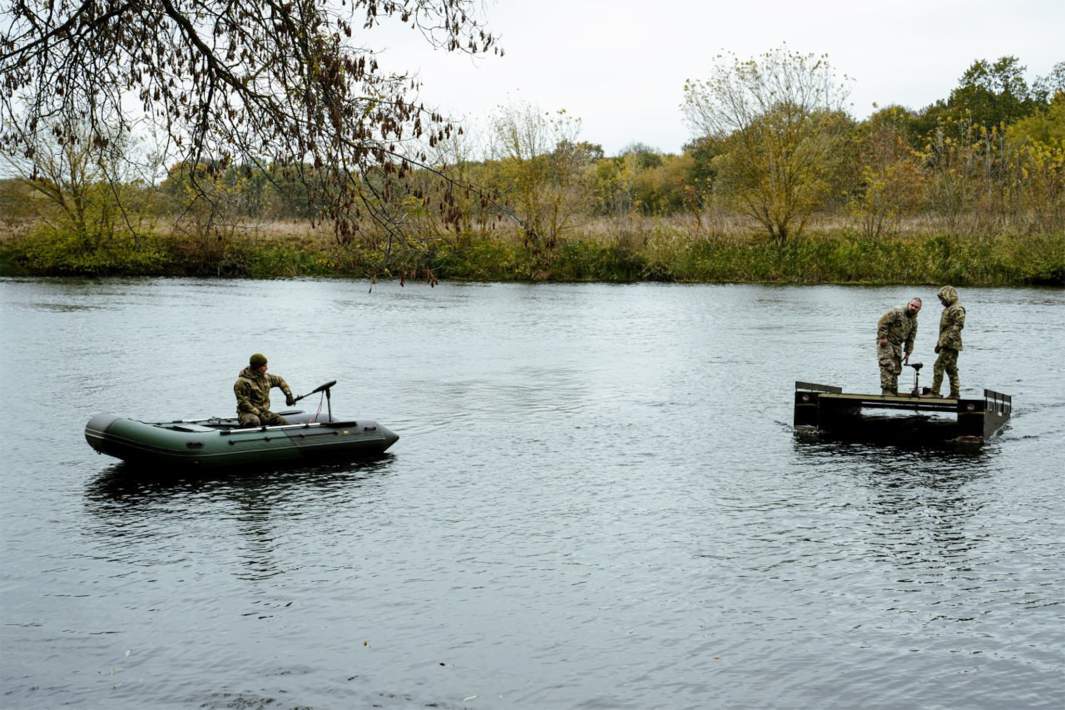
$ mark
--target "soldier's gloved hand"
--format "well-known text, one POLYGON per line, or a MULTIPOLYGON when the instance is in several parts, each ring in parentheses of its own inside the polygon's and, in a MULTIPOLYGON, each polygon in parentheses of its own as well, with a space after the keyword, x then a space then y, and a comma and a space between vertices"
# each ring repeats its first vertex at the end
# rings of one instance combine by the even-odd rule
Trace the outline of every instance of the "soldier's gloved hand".
POLYGON ((881 338, 878 342, 879 346, 883 347, 887 346, 888 342, 886 338, 881 338))
POLYGON ((286 395, 286 405, 288 406, 292 406, 294 405, 296 401, 292 394, 290 393, 286 395))
POLYGON ((941 347, 937 344, 934 348, 934 353, 938 354, 940 351, 941 347))

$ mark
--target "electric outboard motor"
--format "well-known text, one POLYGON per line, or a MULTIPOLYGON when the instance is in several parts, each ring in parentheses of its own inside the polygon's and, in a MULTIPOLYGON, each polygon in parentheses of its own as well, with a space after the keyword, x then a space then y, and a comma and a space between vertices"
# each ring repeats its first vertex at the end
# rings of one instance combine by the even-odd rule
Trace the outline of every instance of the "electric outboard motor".
POLYGON ((914 387, 911 393, 915 396, 920 396, 921 392, 919 385, 919 374, 924 364, 916 361, 915 363, 907 363, 907 366, 913 368, 915 377, 914 382, 914 387))

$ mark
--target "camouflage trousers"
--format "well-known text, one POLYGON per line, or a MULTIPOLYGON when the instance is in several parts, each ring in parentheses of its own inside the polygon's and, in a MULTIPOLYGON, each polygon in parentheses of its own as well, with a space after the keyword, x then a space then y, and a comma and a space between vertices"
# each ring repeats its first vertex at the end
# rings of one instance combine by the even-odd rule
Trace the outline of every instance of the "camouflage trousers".
POLYGON ((902 352, 900 347, 889 342, 885 347, 878 344, 877 355, 880 372, 881 389, 897 393, 898 377, 902 371, 902 352))
POLYGON ((258 413, 244 412, 239 412, 239 423, 240 427, 245 428, 264 426, 269 426, 284 425, 288 423, 284 418, 270 411, 266 410, 258 413))
POLYGON ((948 375, 950 387, 950 396, 956 398, 960 393, 960 387, 957 363, 959 352, 951 348, 941 348, 933 367, 933 375, 932 392, 938 394, 942 384, 944 372, 948 375))

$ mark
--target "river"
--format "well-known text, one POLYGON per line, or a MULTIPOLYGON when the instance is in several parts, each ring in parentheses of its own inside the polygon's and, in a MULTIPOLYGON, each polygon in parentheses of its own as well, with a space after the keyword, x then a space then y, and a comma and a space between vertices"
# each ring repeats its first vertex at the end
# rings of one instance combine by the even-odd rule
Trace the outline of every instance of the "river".
POLYGON ((5 461, 0 470, 0 706, 15 708, 355 708, 1059 708, 1065 706, 1065 291, 961 289, 968 316, 960 362, 963 391, 975 396, 985 386, 1014 395, 1015 413, 1006 430, 979 450, 916 450, 823 442, 795 436, 790 423, 794 380, 834 383, 853 391, 876 391, 874 322, 885 309, 924 296, 916 354, 930 366, 940 310, 932 288, 413 284, 310 280, 277 281, 0 279, 0 361, 7 412, 0 434, 5 461), (252 475, 196 477, 137 475, 90 450, 81 433, 89 416, 103 411, 151 421, 231 413, 233 378, 255 350, 300 393, 335 378, 334 411, 378 420, 402 437, 381 460, 252 475))

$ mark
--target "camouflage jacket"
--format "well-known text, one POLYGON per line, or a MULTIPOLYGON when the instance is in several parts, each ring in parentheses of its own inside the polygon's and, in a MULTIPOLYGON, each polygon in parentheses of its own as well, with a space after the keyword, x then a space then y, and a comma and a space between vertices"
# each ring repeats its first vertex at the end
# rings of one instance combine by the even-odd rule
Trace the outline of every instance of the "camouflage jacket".
POLYGON ((902 346, 906 354, 912 353, 917 330, 917 317, 908 315, 907 307, 893 307, 879 319, 877 326, 877 340, 886 338, 891 346, 896 347, 902 346))
POLYGON ((940 319, 939 338, 937 342, 938 347, 959 351, 963 350, 961 332, 964 327, 966 313, 964 308, 958 301, 958 295, 955 289, 948 286, 940 290, 939 295, 945 306, 940 319))
POLYGON ((257 415, 270 410, 270 403, 269 392, 272 387, 278 387, 285 393, 286 397, 292 396, 291 390, 283 378, 277 375, 267 373, 263 374, 257 372, 247 366, 239 374, 234 386, 234 391, 237 401, 237 409, 238 415, 242 413, 252 413, 257 415))

